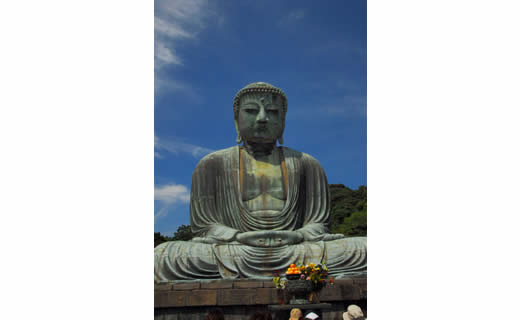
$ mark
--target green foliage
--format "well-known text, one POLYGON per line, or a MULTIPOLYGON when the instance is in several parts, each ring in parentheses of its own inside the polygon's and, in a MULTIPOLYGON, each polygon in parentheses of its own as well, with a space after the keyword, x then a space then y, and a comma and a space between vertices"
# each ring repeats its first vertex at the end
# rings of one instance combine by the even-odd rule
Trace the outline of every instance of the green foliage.
POLYGON ((332 231, 335 233, 341 233, 347 236, 367 236, 367 211, 362 211, 353 213, 350 217, 344 218, 343 223, 336 226, 335 230, 332 231))
POLYGON ((189 225, 180 225, 177 230, 174 234, 172 239, 170 240, 175 241, 187 241, 191 240, 194 236, 189 225))
POLYGON ((188 241, 192 239, 194 237, 191 231, 191 227, 188 225, 181 225, 174 234, 173 237, 169 237, 164 235, 161 235, 160 232, 154 232, 154 247, 155 247, 164 242, 171 241, 188 241))
POLYGON ((164 242, 171 241, 172 238, 170 237, 165 236, 160 234, 160 232, 154 232, 154 247, 155 247, 164 242))
POLYGON ((366 186, 360 186, 357 190, 353 190, 341 184, 331 184, 330 186, 331 200, 331 225, 330 225, 332 233, 341 233, 347 236, 367 236, 367 190, 366 186))

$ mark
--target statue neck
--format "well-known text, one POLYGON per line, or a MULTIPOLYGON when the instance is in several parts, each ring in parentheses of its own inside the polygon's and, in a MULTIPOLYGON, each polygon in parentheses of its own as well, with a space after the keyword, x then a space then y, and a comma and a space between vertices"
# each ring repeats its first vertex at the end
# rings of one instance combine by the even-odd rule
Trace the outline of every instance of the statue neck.
POLYGON ((260 143, 249 141, 245 141, 244 143, 244 147, 247 152, 251 155, 255 157, 262 156, 266 156, 270 155, 273 151, 276 145, 276 141, 275 141, 271 143, 260 143))

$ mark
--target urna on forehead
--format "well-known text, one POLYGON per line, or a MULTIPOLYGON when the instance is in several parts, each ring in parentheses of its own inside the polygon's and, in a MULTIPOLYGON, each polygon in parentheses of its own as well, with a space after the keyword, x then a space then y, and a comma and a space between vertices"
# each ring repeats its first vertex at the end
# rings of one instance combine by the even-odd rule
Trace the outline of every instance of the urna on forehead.
POLYGON ((284 92, 280 89, 268 83, 264 82, 256 82, 250 84, 239 90, 234 99, 233 107, 235 115, 235 117, 238 113, 238 109, 240 104, 244 102, 243 97, 246 99, 254 99, 258 101, 259 99, 264 98, 264 104, 267 103, 267 99, 272 99, 271 103, 279 102, 282 106, 283 114, 287 113, 287 98, 284 92))
POLYGON ((256 103, 260 103, 266 106, 267 105, 282 105, 283 101, 282 97, 277 94, 273 93, 251 92, 245 94, 241 96, 239 103, 239 105, 242 105, 251 102, 256 103))

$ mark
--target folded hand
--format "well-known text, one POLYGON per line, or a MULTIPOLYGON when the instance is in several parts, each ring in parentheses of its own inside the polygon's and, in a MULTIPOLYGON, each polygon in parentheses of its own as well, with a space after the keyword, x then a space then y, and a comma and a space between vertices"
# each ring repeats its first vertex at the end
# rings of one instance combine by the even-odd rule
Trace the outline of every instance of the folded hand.
POLYGON ((293 231, 278 231, 267 230, 263 231, 253 231, 237 234, 236 240, 241 243, 246 245, 258 247, 279 247, 287 245, 295 244, 299 243, 303 241, 303 236, 301 233, 293 231))

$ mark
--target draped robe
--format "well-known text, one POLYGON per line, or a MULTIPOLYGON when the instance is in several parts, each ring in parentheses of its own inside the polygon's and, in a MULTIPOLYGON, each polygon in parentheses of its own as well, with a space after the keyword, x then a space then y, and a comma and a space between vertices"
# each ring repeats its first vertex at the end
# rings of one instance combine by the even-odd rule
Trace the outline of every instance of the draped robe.
POLYGON ((283 270, 293 263, 326 263, 331 275, 339 277, 366 273, 366 237, 345 238, 331 241, 323 241, 326 234, 330 211, 330 199, 326 176, 318 161, 309 155, 281 146, 283 176, 287 194, 285 205, 281 211, 250 212, 242 201, 240 176, 243 172, 240 167, 240 148, 236 146, 209 154, 200 161, 193 174, 190 204, 191 228, 196 237, 191 241, 175 241, 163 243, 155 248, 155 280, 159 282, 171 280, 252 278, 259 279, 270 279, 274 272, 283 270), (278 247, 254 247, 245 245, 233 240, 237 233, 262 230, 287 230, 300 232, 304 238, 304 242, 297 244, 278 247))

